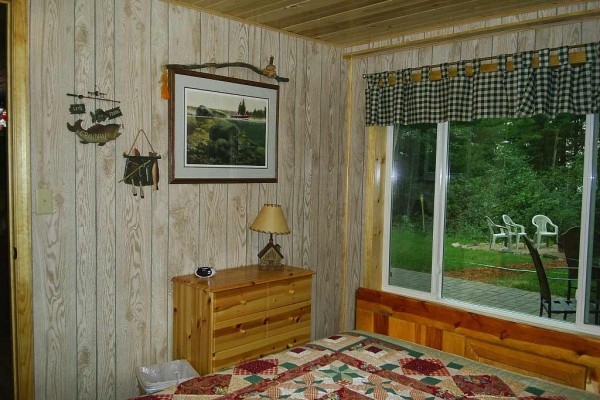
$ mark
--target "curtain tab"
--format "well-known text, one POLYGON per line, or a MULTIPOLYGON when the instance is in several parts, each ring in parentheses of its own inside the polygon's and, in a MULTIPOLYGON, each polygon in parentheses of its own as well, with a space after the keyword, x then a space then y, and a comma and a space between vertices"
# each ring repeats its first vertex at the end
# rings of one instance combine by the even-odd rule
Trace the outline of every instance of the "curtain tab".
POLYGON ((569 47, 567 46, 563 46, 558 49, 559 66, 568 65, 569 63, 569 47))
POLYGON ((388 84, 389 86, 393 86, 397 84, 397 73, 395 72, 391 72, 388 76, 388 84))
POLYGON ((545 48, 539 51, 538 56, 539 60, 539 64, 538 67, 541 68, 548 68, 550 65, 549 58, 550 60, 550 49, 545 48))

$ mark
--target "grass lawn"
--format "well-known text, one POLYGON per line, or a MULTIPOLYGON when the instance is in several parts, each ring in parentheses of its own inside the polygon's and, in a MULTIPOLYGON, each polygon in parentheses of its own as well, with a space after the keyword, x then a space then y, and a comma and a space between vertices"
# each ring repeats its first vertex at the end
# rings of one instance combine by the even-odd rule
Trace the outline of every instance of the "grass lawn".
MULTIPOLYGON (((447 237, 444 253, 444 275, 463 279, 489 283, 497 286, 508 287, 535 292, 539 292, 539 285, 530 254, 521 254, 491 250, 486 246, 477 248, 453 247, 451 243, 471 244, 473 239, 447 237)), ((399 244, 390 248, 391 266, 415 271, 426 272, 431 272, 432 235, 425 232, 395 229, 391 230, 393 243, 399 244)), ((552 278, 566 278, 568 270, 556 268, 564 265, 564 260, 557 260, 543 259, 552 292, 555 295, 564 297, 566 293, 566 281, 556 280, 552 278)))

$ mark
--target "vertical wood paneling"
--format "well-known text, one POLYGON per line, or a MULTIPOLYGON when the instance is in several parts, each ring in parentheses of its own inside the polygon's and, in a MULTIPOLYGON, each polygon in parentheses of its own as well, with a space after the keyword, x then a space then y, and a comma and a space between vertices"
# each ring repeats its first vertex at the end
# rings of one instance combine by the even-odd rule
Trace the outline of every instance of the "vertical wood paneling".
MULTIPOLYGON (((227 268, 227 239, 226 235, 227 231, 222 225, 228 221, 227 209, 227 184, 222 184, 200 185, 200 231, 202 243, 199 264, 220 268, 227 268)), ((227 20, 213 15, 201 14, 201 33, 202 39, 201 56, 200 62, 219 62, 228 58, 228 50, 226 45, 228 41, 228 27, 227 20)))
POLYGON ((367 130, 365 126, 363 93, 365 86, 363 75, 367 72, 367 60, 354 60, 352 66, 350 80, 352 87, 349 91, 353 98, 349 99, 350 105, 349 117, 350 125, 347 133, 346 154, 347 170, 346 174, 347 184, 346 197, 344 201, 346 207, 344 232, 345 238, 343 272, 343 292, 340 329, 348 329, 354 326, 354 309, 353 305, 354 293, 361 281, 363 254, 362 234, 363 214, 363 189, 364 175, 365 137, 367 130))
MULTIPOLYGON (((259 66, 261 65, 262 38, 263 30, 253 26, 248 26, 248 33, 249 64, 259 66)), ((261 188, 260 184, 249 184, 248 187, 247 201, 248 225, 253 221, 262 206, 261 188)), ((250 263, 255 263, 258 261, 257 256, 258 252, 266 245, 268 239, 262 234, 247 229, 246 237, 248 243, 246 256, 250 263)), ((251 73, 248 76, 249 79, 256 80, 256 76, 251 73)))
MULTIPOLYGON (((96 214, 95 209, 96 195, 96 144, 76 145, 76 186, 75 190, 76 208, 76 248, 77 305, 76 309, 77 329, 77 377, 78 399, 96 398, 97 361, 96 356, 96 297, 88 295, 97 291, 96 282, 96 214)), ((74 93, 82 93, 95 90, 94 39, 95 35, 94 16, 94 3, 75 0, 74 60, 75 59, 74 93)), ((89 101, 87 108, 91 111, 104 106, 89 101)), ((90 118, 83 118, 89 125, 90 118)), ((109 147, 114 147, 114 143, 110 143, 109 147)))
POLYGON ((32 245, 34 269, 34 335, 36 386, 36 396, 50 400, 75 397, 77 393, 77 327, 76 323, 77 289, 75 221, 75 155, 76 137, 65 129, 65 121, 73 122, 67 115, 68 101, 65 92, 74 88, 74 28, 73 24, 74 6, 73 1, 58 0, 54 1, 34 1, 30 2, 32 23, 37 23, 42 34, 31 37, 31 59, 39 60, 33 69, 38 75, 32 82, 31 110, 35 110, 36 120, 31 122, 32 146, 32 189, 47 187, 53 190, 53 215, 32 215, 33 234, 32 245))
MULTIPOLYGON (((251 221, 248 221, 248 184, 229 184, 227 190, 227 218, 226 231, 227 249, 226 253, 228 266, 240 266, 245 264, 247 251, 248 239, 248 226, 251 221)), ((227 59, 231 62, 245 62, 249 63, 249 46, 248 25, 233 21, 229 21, 228 27, 229 31, 228 55, 227 59)), ((241 79, 249 79, 249 75, 252 71, 242 68, 229 68, 228 76, 241 79)))
POLYGON ((295 111, 294 160, 294 186, 293 206, 288 215, 292 215, 292 224, 291 231, 293 232, 292 245, 292 254, 290 258, 293 265, 304 266, 302 257, 305 240, 304 231, 304 192, 304 178, 305 174, 304 167, 305 147, 304 138, 306 131, 305 121, 307 97, 306 87, 307 83, 306 70, 304 66, 306 61, 307 44, 306 40, 298 39, 296 43, 296 59, 297 67, 295 76, 296 86, 295 111))
MULTIPOLYGON (((255 59, 255 65, 262 67, 266 66, 272 55, 278 64, 280 59, 279 52, 279 32, 264 30, 261 35, 261 46, 258 60, 255 59)), ((259 202, 260 205, 268 203, 278 203, 277 194, 277 184, 273 183, 260 183, 259 202)), ((260 75, 259 80, 265 83, 275 84, 277 83, 268 78, 260 75)), ((277 244, 279 236, 274 239, 277 244)), ((287 214, 288 210, 283 211, 287 214)))
POLYGON ((164 2, 153 3, 151 14, 151 52, 150 56, 151 70, 151 124, 148 134, 154 148, 162 157, 159 161, 159 173, 163 173, 159 179, 158 190, 151 190, 152 212, 151 262, 152 266, 151 291, 152 291, 150 363, 164 362, 170 358, 172 341, 171 333, 172 319, 172 313, 169 304, 168 288, 169 276, 169 220, 168 155, 168 103, 161 98, 161 84, 162 66, 168 63, 169 57, 168 51, 169 35, 169 5, 164 2))
MULTIPOLYGON (((206 232, 199 232, 200 209, 199 194, 200 185, 188 184, 168 185, 168 170, 163 168, 165 179, 164 187, 168 190, 169 204, 168 209, 169 217, 168 226, 169 232, 168 259, 169 293, 173 290, 169 279, 175 276, 192 273, 199 262, 200 245, 206 232)), ((200 59, 201 37, 201 27, 200 12, 192 11, 179 6, 170 5, 169 10, 168 57, 170 63, 178 63, 187 64, 196 62, 200 59)), ((170 305, 169 309, 172 310, 171 294, 169 297, 170 305)), ((164 131, 163 135, 168 136, 168 131, 164 131)), ((169 165, 166 159, 163 165, 169 165)))
MULTIPOLYGON (((116 208, 117 146, 115 141, 96 149, 96 218, 97 224, 96 247, 96 295, 97 319, 96 323, 97 341, 97 397, 105 399, 115 398, 116 392, 116 289, 116 238, 115 234, 116 224, 116 208)), ((114 0, 97 0, 95 4, 95 65, 96 85, 111 98, 115 98, 115 41, 114 0)))
MULTIPOLYGON (((168 292, 168 325, 169 341, 167 350, 170 358, 172 357, 173 340, 172 336, 173 312, 173 303, 171 277, 191 273, 198 264, 199 247, 202 239, 199 234, 199 185, 168 185, 168 168, 163 168, 162 190, 168 191, 168 237, 167 262, 164 267, 167 271, 168 280, 166 284, 168 292)), ((200 57, 201 37, 200 28, 201 24, 199 11, 191 11, 179 6, 168 5, 168 48, 167 52, 168 62, 185 64, 196 62, 200 57)), ((163 166, 168 167, 168 127, 162 132, 165 158, 163 166)), ((161 135, 161 131, 157 131, 156 135, 161 135)))
MULTIPOLYGON (((282 207, 287 219, 288 225, 291 231, 290 235, 279 235, 277 240, 284 256, 284 263, 294 265, 292 244, 294 236, 298 233, 294 231, 293 214, 294 177, 296 170, 294 164, 296 148, 295 143, 295 114, 296 79, 291 78, 290 81, 279 85, 278 153, 278 170, 277 201, 282 207)), ((279 60, 276 64, 278 74, 285 77, 295 77, 296 72, 296 45, 297 39, 291 36, 281 35, 280 41, 279 60)))
MULTIPOLYGON (((354 325, 354 289, 362 282, 364 249, 363 239, 366 132, 364 124, 364 72, 442 62, 449 59, 483 57, 499 52, 598 40, 600 32, 597 21, 414 50, 349 62, 341 60, 341 50, 155 0, 102 0, 87 2, 80 0, 31 0, 30 27, 32 34, 30 51, 32 188, 49 187, 55 195, 52 215, 32 215, 34 294, 35 397, 46 399, 81 398, 124 399, 137 393, 134 368, 171 358, 172 304, 170 277, 190 273, 198 264, 227 268, 256 262, 256 253, 266 244, 267 235, 250 232, 247 227, 265 202, 275 201, 283 205, 292 233, 277 238, 283 249, 286 263, 312 268, 316 271, 314 327, 316 336, 328 335, 354 325), (280 84, 278 184, 168 184, 168 104, 160 98, 160 75, 163 64, 241 61, 264 67, 273 54, 279 75, 290 77, 290 82, 280 84), (94 85, 121 102, 123 135, 105 146, 83 145, 64 125, 76 119, 67 112, 71 100, 64 92, 92 90, 94 85), (145 199, 132 196, 129 186, 121 182, 124 165, 123 152, 128 150, 139 129, 144 129, 162 158, 159 162, 162 174, 158 192, 145 187, 145 199)), ((206 72, 274 83, 247 70, 232 68, 206 72)), ((92 102, 85 104, 89 112, 103 106, 92 102)), ((136 144, 145 155, 149 150, 142 140, 136 144)), ((422 33, 401 38, 397 41, 425 37, 422 33)), ((488 21, 482 24, 508 23, 508 19, 488 21)))
MULTIPOLYGON (((116 229, 117 279, 116 360, 117 385, 116 390, 116 398, 125 398, 133 394, 132 386, 135 381, 135 368, 147 362, 150 358, 152 301, 151 280, 152 273, 151 250, 151 194, 149 188, 145 188, 145 198, 141 199, 141 189, 138 188, 138 196, 132 195, 130 186, 121 183, 117 187, 117 222, 116 229)), ((121 107, 124 112, 123 121, 125 129, 117 141, 117 147, 127 151, 133 143, 139 130, 150 131, 151 119, 151 102, 147 101, 152 96, 151 87, 148 81, 150 75, 150 29, 151 3, 143 0, 125 0, 116 3, 116 37, 121 39, 117 41, 115 50, 116 70, 120 72, 116 77, 116 97, 121 100, 121 107)), ((136 144, 141 154, 147 154, 150 148, 141 136, 136 144)), ((118 163, 118 172, 123 170, 124 162, 122 156, 118 163)))
MULTIPOLYGON (((342 60, 340 67, 340 74, 343 78, 340 83, 340 93, 344 94, 343 98, 339 107, 340 130, 338 136, 337 145, 339 149, 338 158, 339 172, 336 186, 338 194, 336 211, 337 215, 336 223, 337 235, 335 243, 339 252, 338 261, 338 271, 339 298, 340 304, 338 314, 336 319, 337 325, 340 330, 344 329, 348 326, 344 322, 345 315, 342 306, 347 298, 345 294, 345 279, 347 267, 346 251, 347 247, 346 236, 347 205, 346 203, 349 184, 347 177, 348 175, 348 166, 350 161, 347 155, 349 132, 351 128, 351 122, 349 109, 352 101, 350 76, 351 66, 346 60, 342 60)), ((316 325, 315 330, 320 329, 316 325)))
MULTIPOLYGON (((305 107, 303 127, 304 131, 302 135, 303 139, 304 155, 302 162, 302 167, 304 171, 302 195, 303 212, 302 216, 303 224, 303 244, 301 256, 301 265, 306 266, 314 265, 318 260, 316 248, 310 246, 318 243, 317 223, 316 218, 318 207, 317 185, 319 181, 315 182, 319 161, 320 150, 318 146, 319 136, 320 98, 317 94, 320 90, 320 67, 320 57, 319 46, 315 43, 307 42, 305 57, 305 82, 304 89, 307 99, 305 107)), ((317 272, 320 267, 316 264, 317 272)))
MULTIPOLYGON (((319 175, 326 172, 321 170, 321 149, 320 145, 321 129, 320 117, 322 97, 317 94, 321 91, 322 78, 321 73, 321 45, 309 42, 307 46, 306 59, 306 83, 305 87, 307 99, 305 110, 305 123, 304 142, 305 149, 304 166, 304 196, 303 200, 304 206, 304 235, 306 239, 301 257, 303 266, 308 266, 314 268, 318 274, 327 270, 327 261, 320 257, 323 249, 319 241, 323 239, 323 232, 319 230, 319 209, 324 205, 324 201, 319 195, 319 175)), ((317 316, 322 317, 325 312, 317 312, 317 310, 326 310, 328 305, 319 302, 317 293, 324 291, 326 272, 321 278, 316 280, 312 287, 313 298, 315 299, 314 305, 311 311, 311 317, 314 321, 317 316)), ((312 329, 312 334, 316 336, 316 324, 312 329)))
MULTIPOLYGON (((315 281, 316 285, 315 300, 315 318, 314 329, 316 338, 334 334, 338 329, 338 311, 341 303, 340 294, 340 280, 339 249, 337 241, 338 230, 337 217, 338 192, 336 184, 339 176, 339 156, 340 152, 339 141, 342 135, 340 123, 339 105, 336 100, 324 95, 321 100, 320 109, 320 134, 318 146, 320 150, 318 172, 318 204, 316 221, 317 239, 317 244, 312 246, 316 251, 317 258, 310 264, 318 270, 318 277, 315 281)), ((330 93, 339 93, 341 85, 341 66, 341 55, 338 49, 322 47, 321 51, 322 63, 320 85, 323 90, 330 93)))

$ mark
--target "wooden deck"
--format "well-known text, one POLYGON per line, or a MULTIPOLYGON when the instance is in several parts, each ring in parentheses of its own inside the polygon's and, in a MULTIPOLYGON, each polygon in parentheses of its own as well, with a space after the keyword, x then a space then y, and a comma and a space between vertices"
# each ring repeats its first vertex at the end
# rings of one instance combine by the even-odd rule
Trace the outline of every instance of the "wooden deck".
MULTIPOLYGON (((442 296, 449 299, 458 300, 499 309, 512 311, 536 316, 539 315, 539 293, 512 288, 502 287, 484 283, 448 277, 444 277, 443 291, 442 296)), ((422 291, 429 291, 430 285, 431 275, 424 273, 399 269, 394 269, 389 284, 422 291)), ((574 322, 575 315, 567 315, 567 322, 574 322)))

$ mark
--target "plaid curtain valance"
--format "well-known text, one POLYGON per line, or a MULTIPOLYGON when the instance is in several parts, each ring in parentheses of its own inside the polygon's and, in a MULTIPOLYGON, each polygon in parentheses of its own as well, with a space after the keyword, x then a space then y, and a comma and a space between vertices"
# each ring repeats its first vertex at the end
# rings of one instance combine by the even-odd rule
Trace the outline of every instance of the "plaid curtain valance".
POLYGON ((569 47, 532 51, 509 55, 501 55, 496 58, 497 69, 493 72, 484 72, 480 70, 484 62, 476 59, 432 67, 420 67, 420 80, 414 79, 415 68, 370 74, 366 76, 366 125, 382 125, 426 123, 437 123, 447 121, 468 121, 482 118, 505 117, 523 117, 541 114, 552 117, 560 113, 571 113, 579 115, 600 112, 600 42, 584 45, 585 62, 580 64, 569 63, 569 47), (428 79, 432 70, 439 71, 440 79, 434 80, 428 79), (550 59, 554 55, 553 60, 559 59, 556 65, 551 65, 550 59))

